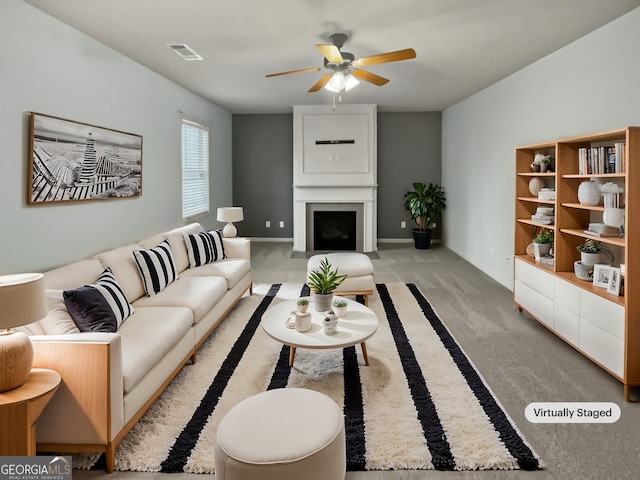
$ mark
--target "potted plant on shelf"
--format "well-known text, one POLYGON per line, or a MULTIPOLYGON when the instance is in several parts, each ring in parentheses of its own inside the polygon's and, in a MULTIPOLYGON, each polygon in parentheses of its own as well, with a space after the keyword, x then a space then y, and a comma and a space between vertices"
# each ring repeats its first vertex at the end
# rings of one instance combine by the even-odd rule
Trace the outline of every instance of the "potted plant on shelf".
POLYGON ((554 239, 554 234, 553 230, 545 229, 541 229, 541 231, 535 236, 533 240, 534 246, 534 251, 535 259, 539 261, 543 257, 548 255, 551 249, 554 239))
POLYGON ((418 227, 413 230, 415 248, 420 249, 429 249, 431 243, 432 229, 436 222, 441 216, 443 211, 446 207, 446 199, 444 191, 441 186, 431 183, 427 184, 418 182, 412 184, 413 189, 405 194, 405 207, 409 212, 411 217, 416 223, 418 227))
POLYGON ((575 248, 581 253, 581 261, 582 265, 610 264, 613 259, 613 254, 608 250, 601 246, 601 242, 592 239, 588 239, 583 243, 575 248))
POLYGON ((307 284, 313 292, 314 303, 316 311, 323 312, 331 309, 331 304, 334 290, 343 283, 347 275, 338 275, 338 269, 332 270, 332 266, 326 257, 320 261, 320 267, 316 270, 311 271, 308 276, 307 284))

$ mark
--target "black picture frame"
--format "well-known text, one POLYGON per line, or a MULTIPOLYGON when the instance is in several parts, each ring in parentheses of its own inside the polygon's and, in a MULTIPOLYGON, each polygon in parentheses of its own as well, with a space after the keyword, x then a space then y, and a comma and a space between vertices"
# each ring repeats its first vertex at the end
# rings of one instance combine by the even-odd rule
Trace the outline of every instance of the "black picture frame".
POLYGON ((29 164, 27 198, 27 203, 31 205, 138 197, 142 195, 142 136, 112 129, 34 112, 30 112, 29 153, 29 164))

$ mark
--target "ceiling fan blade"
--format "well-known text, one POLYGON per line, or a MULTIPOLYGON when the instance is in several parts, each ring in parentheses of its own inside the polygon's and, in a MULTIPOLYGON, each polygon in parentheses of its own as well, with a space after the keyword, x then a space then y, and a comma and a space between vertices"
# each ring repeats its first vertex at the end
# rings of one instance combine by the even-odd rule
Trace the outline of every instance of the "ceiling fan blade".
POLYGON ((283 75, 291 74, 295 73, 299 73, 315 71, 319 71, 323 68, 317 67, 314 67, 310 68, 296 70, 269 74, 265 75, 265 77, 273 77, 283 75))
POLYGON ((333 74, 326 74, 317 81, 308 91, 310 93, 318 91, 324 87, 324 85, 328 82, 332 75, 333 74))
POLYGON ((412 59, 416 57, 416 52, 412 49, 406 49, 402 50, 391 52, 365 57, 355 60, 352 62, 355 67, 360 67, 403 60, 412 59))
POLYGON ((366 71, 365 70, 357 69, 352 72, 351 74, 358 79, 366 81, 374 84, 378 86, 381 86, 389 82, 389 80, 385 78, 366 71))
POLYGON ((316 47, 328 61, 334 63, 339 64, 343 62, 344 60, 341 54, 339 49, 334 45, 328 44, 317 44, 316 47))

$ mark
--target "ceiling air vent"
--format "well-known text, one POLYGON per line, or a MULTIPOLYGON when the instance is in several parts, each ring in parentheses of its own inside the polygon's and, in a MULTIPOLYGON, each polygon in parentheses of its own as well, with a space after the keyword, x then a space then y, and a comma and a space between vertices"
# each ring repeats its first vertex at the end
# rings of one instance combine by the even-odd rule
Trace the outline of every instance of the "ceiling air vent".
POLYGON ((201 56, 188 46, 185 44, 168 44, 168 47, 172 49, 175 53, 182 57, 183 59, 188 61, 199 60, 204 60, 201 56))

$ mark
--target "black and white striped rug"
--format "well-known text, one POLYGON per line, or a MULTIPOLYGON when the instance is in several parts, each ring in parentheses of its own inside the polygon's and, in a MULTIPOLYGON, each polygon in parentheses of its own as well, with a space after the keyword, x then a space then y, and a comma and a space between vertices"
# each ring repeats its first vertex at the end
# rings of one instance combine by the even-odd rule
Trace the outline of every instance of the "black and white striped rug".
POLYGON ((378 316, 380 323, 377 333, 366 342, 371 366, 365 366, 359 348, 352 347, 342 350, 297 350, 294 368, 288 367, 288 348, 268 337, 260 327, 261 314, 270 306, 284 299, 295 298, 309 291, 305 285, 255 285, 253 296, 243 298, 199 351, 197 365, 186 366, 117 448, 116 470, 171 472, 214 473, 213 449, 216 427, 226 412, 244 398, 272 388, 298 387, 314 389, 330 396, 344 409, 348 470, 386 470, 419 469, 455 470, 510 469, 537 470, 542 464, 421 292, 412 283, 377 284, 377 293, 370 298, 369 306, 378 316))

